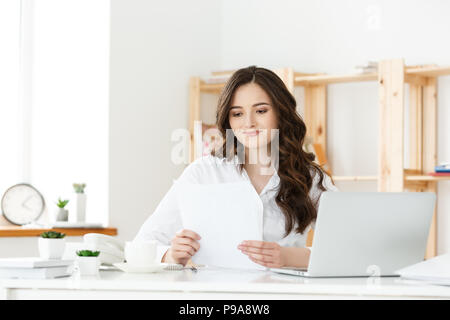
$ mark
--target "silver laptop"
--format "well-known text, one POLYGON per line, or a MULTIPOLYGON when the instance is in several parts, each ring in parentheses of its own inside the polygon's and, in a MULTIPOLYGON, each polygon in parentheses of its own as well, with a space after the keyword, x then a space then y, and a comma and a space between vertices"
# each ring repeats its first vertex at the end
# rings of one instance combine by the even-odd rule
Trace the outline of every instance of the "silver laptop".
POLYGON ((395 271, 399 269, 419 262, 424 259, 430 226, 436 198, 434 193, 422 193, 404 192, 400 193, 380 192, 324 192, 321 197, 314 235, 314 239, 308 269, 282 268, 270 268, 275 272, 284 273, 307 277, 350 277, 373 276, 396 276, 395 271))

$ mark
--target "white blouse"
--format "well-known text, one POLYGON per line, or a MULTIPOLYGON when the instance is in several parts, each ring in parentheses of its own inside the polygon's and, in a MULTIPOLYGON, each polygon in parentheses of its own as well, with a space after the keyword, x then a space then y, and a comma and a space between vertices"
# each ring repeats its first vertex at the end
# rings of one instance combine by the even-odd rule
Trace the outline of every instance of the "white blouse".
MULTIPOLYGON (((182 225, 174 185, 170 189, 157 207, 155 211, 143 224, 134 240, 155 240, 158 242, 157 255, 157 261, 160 261, 165 252, 170 248, 171 241, 177 232, 183 228, 182 225)), ((275 200, 280 179, 276 171, 259 195, 260 200, 263 206, 263 241, 276 242, 281 246, 296 247, 305 247, 308 233, 310 229, 314 227, 314 222, 301 234, 295 232, 295 227, 285 238, 285 217, 275 200)), ((245 169, 240 173, 237 161, 229 161, 210 155, 198 159, 188 165, 178 179, 179 182, 207 184, 215 184, 245 181, 250 181, 249 177, 245 169)), ((319 175, 315 175, 313 180, 313 184, 311 189, 309 195, 313 201, 318 201, 322 192, 318 186, 319 175)), ((329 191, 337 191, 337 188, 333 185, 329 176, 324 174, 323 186, 329 191)))

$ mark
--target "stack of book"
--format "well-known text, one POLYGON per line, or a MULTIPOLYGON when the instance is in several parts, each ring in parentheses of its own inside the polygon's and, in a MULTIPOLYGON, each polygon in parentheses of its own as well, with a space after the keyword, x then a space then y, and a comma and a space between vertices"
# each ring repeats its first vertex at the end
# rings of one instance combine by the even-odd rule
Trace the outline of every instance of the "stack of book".
POLYGON ((435 167, 435 172, 429 173, 429 175, 436 176, 450 176, 450 163, 443 163, 443 164, 436 166, 435 167))
POLYGON ((407 267, 401 269, 396 272, 398 274, 404 279, 422 281, 426 282, 430 284, 450 286, 450 254, 443 254, 407 267))
POLYGON ((70 276, 71 272, 71 268, 73 265, 73 260, 44 259, 32 257, 26 257, 24 258, 4 258, 0 259, 0 278, 36 279, 49 279, 70 276))

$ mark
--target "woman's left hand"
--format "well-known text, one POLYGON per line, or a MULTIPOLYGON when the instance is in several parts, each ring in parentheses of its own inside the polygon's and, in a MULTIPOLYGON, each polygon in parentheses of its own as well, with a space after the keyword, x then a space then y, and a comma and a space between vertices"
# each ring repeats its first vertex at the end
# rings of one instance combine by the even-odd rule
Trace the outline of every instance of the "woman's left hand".
POLYGON ((238 248, 241 252, 245 254, 254 262, 268 268, 280 268, 285 266, 284 248, 275 242, 271 242, 252 240, 246 240, 241 243, 238 248))

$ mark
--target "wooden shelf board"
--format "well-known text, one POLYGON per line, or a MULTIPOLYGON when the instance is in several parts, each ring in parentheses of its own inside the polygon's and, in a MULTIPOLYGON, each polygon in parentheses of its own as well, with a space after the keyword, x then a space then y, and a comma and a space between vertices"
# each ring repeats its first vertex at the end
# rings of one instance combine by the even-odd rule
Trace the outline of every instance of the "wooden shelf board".
MULTIPOLYGON (((450 181, 450 177, 438 177, 426 175, 405 175, 405 181, 408 182, 412 182, 416 181, 417 182, 450 181)), ((332 177, 334 181, 377 181, 379 177, 375 176, 334 176, 332 177)))
MULTIPOLYGON (((294 79, 295 85, 305 86, 306 85, 320 85, 338 83, 356 82, 365 81, 374 81, 378 80, 378 73, 357 74, 339 75, 315 74, 308 74, 297 72, 296 71, 294 79)), ((450 75, 450 67, 428 66, 430 67, 406 67, 405 74, 411 76, 413 75, 425 77, 433 77, 450 75)), ((216 93, 221 91, 225 83, 206 83, 202 81, 199 89, 204 92, 211 92, 216 93)))
POLYGON ((377 181, 378 177, 376 176, 334 176, 332 177, 334 181, 377 181))
POLYGON ((405 71, 406 74, 415 75, 426 77, 434 77, 450 75, 450 66, 448 67, 444 67, 432 66, 430 67, 409 68, 405 71))
POLYGON ((303 77, 322 76, 327 74, 325 73, 308 73, 298 72, 294 72, 294 77, 303 77))
POLYGON ((369 73, 367 74, 361 74, 339 75, 328 75, 306 76, 301 76, 295 77, 294 82, 295 80, 295 85, 320 85, 338 83, 354 82, 365 81, 374 81, 378 80, 378 73, 369 73))
POLYGON ((450 180, 450 176, 439 176, 421 175, 407 175, 409 176, 405 176, 405 180, 408 181, 441 181, 450 180))
POLYGON ((117 228, 63 228, 41 229, 31 229, 23 228, 19 226, 0 226, 0 237, 34 237, 38 236, 42 233, 48 231, 54 231, 64 233, 68 236, 82 236, 88 233, 99 233, 113 236, 117 234, 117 228))
MULTIPOLYGON (((444 181, 449 180, 450 182, 450 176, 443 176, 439 177, 426 175, 405 175, 405 180, 408 181, 444 181)), ((378 177, 376 176, 334 176, 332 177, 334 181, 377 181, 378 177)))

